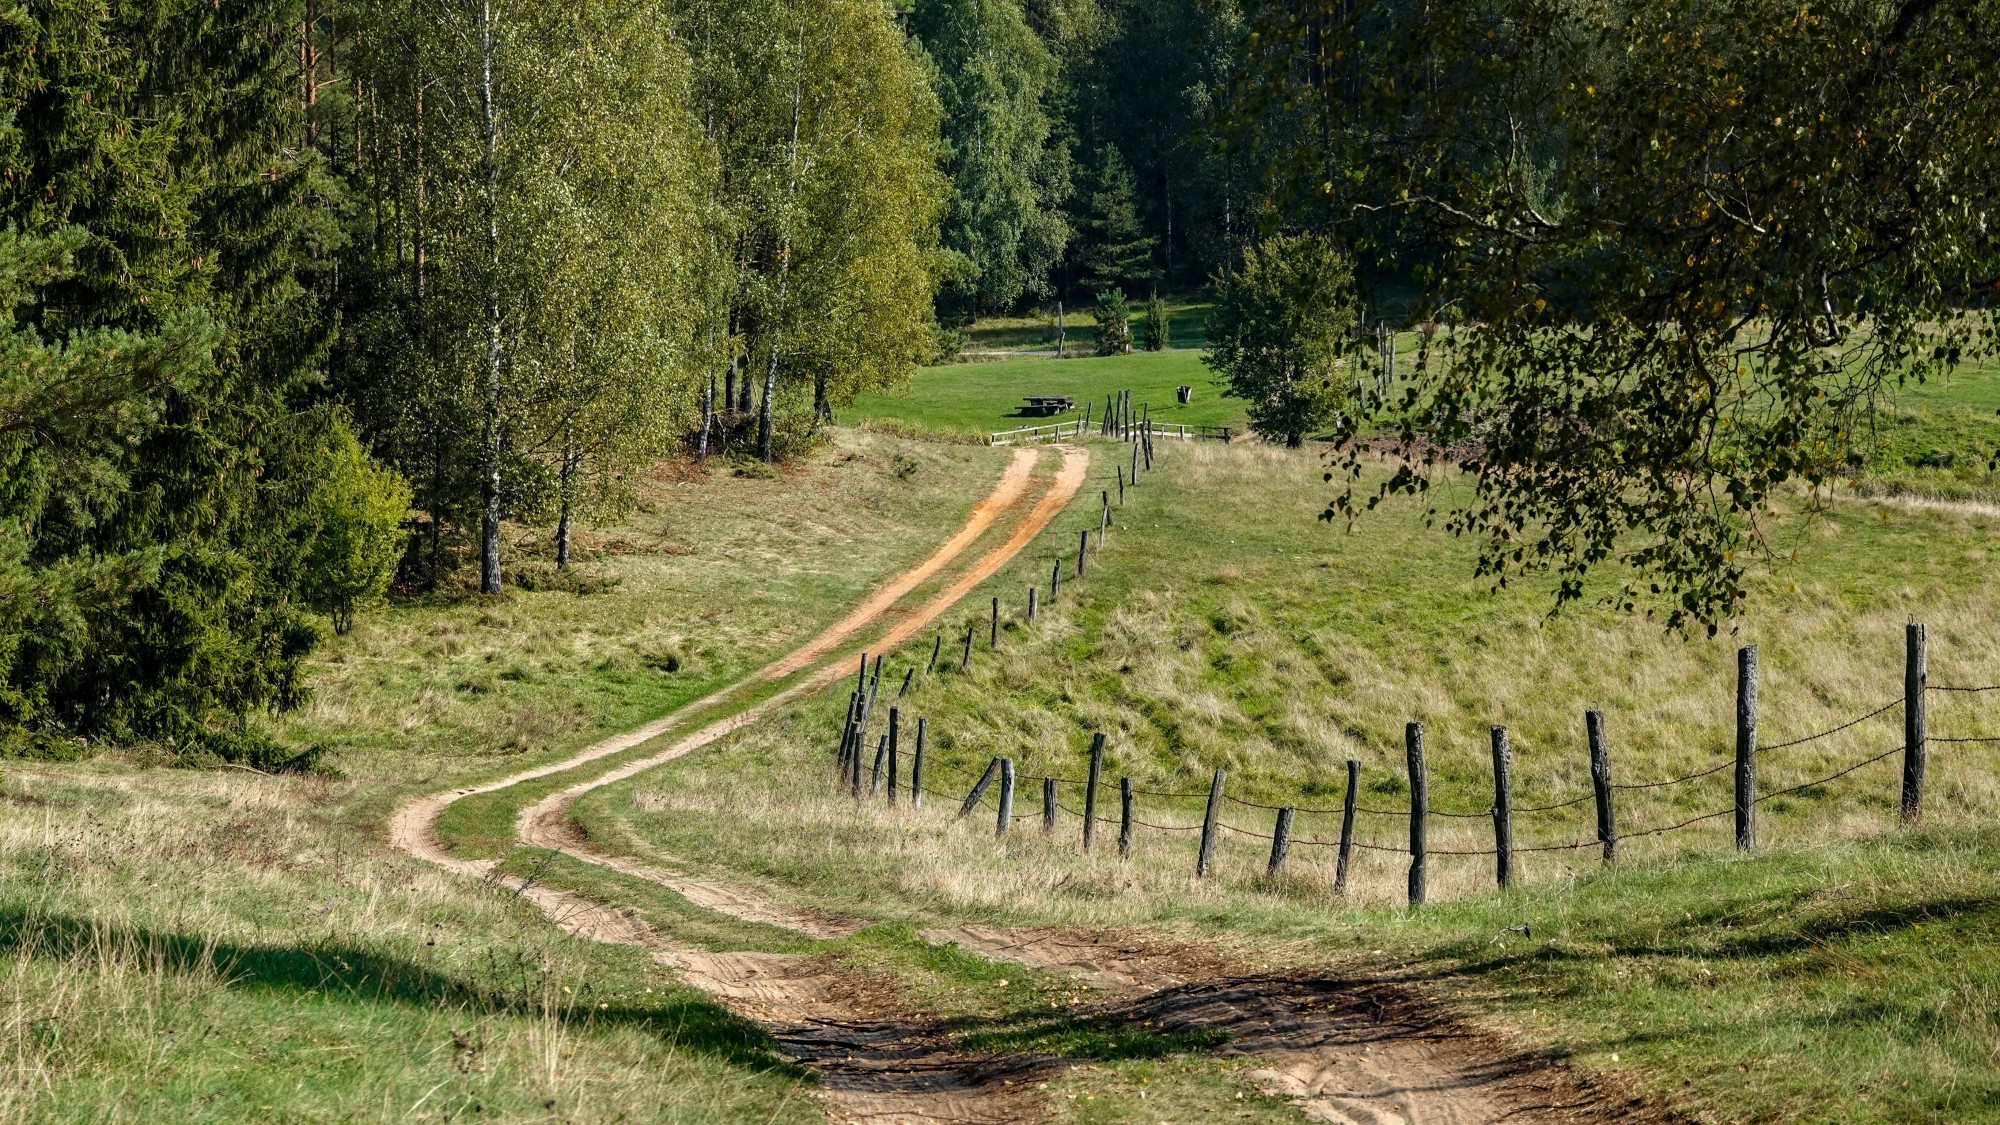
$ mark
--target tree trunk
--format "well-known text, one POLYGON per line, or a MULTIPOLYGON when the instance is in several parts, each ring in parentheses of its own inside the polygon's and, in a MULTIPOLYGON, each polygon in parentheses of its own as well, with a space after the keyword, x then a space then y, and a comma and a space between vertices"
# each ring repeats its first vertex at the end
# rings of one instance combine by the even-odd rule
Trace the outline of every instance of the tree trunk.
POLYGON ((568 568, 570 562, 572 517, 575 492, 575 479, 581 459, 572 442, 566 441, 562 455, 559 477, 559 493, 560 501, 556 550, 556 564, 559 570, 568 568))
POLYGON ((814 415, 817 423, 831 423, 833 419, 829 396, 829 374, 823 369, 815 374, 814 385, 814 415))
MULTIPOLYGON (((769 347, 769 355, 759 410, 759 429, 758 444, 760 460, 766 464, 774 463, 773 438, 773 400, 778 364, 778 342, 775 333, 769 347)), ((781 300, 783 287, 781 280, 781 300)))
POLYGON ((487 280, 487 353, 485 374, 483 452, 484 459, 481 582, 481 593, 497 594, 502 584, 499 547, 501 464, 501 316, 499 290, 500 253, 497 206, 498 186, 497 145, 498 128, 493 75, 495 50, 491 0, 482 4, 480 39, 482 74, 481 99, 484 133, 485 214, 490 276, 487 280))
POLYGON ((697 451, 698 462, 705 462, 708 455, 715 410, 716 378, 712 368, 708 374, 702 404, 702 420, 698 438, 697 451))

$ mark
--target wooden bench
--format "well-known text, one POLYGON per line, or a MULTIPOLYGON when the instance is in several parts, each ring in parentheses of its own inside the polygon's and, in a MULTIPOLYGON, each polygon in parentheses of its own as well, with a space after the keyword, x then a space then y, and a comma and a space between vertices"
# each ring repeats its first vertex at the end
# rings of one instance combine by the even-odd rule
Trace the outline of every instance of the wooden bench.
POLYGON ((1021 412, 1025 415, 1047 416, 1075 410, 1073 397, 1067 396, 1026 396, 1025 400, 1026 404, 1021 412))

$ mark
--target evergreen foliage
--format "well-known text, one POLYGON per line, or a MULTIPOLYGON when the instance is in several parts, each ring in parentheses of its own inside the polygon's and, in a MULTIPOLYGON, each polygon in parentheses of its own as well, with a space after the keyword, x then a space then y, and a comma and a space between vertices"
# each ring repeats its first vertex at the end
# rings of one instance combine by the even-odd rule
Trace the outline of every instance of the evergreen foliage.
POLYGON ((1132 351, 1129 310, 1127 300, 1122 290, 1114 288, 1100 291, 1096 294, 1093 311, 1097 326, 1095 349, 1097 356, 1107 356, 1124 354, 1132 351))
POLYGON ((1145 305, 1145 325, 1144 348, 1148 351, 1162 351, 1171 346, 1171 329, 1169 313, 1166 302, 1154 291, 1145 305))
POLYGON ((1107 145, 1098 148, 1080 181, 1074 221, 1077 242, 1075 254, 1078 281, 1091 291, 1151 284, 1158 276, 1152 260, 1156 241, 1144 231, 1138 217, 1132 174, 1116 147, 1107 145))

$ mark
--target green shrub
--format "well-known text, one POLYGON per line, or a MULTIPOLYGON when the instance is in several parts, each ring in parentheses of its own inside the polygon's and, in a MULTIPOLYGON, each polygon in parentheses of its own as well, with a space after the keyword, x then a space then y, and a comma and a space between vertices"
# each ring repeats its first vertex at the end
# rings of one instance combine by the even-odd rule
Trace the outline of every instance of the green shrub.
POLYGON ((398 473, 375 462, 361 446, 344 419, 337 419, 328 431, 324 480, 311 496, 310 542, 302 556, 298 584, 305 604, 331 617, 337 634, 349 631, 357 607, 381 598, 394 574, 408 533, 402 525, 410 506, 411 490, 398 473))
POLYGON ((1166 302, 1155 292, 1148 300, 1145 307, 1145 327, 1144 350, 1151 352, 1164 351, 1170 344, 1170 321, 1166 302))
POLYGON ((1098 328, 1095 345, 1096 354, 1100 356, 1120 355, 1131 352, 1131 335, 1126 298, 1121 289, 1114 288, 1098 292, 1095 300, 1094 313, 1098 328))

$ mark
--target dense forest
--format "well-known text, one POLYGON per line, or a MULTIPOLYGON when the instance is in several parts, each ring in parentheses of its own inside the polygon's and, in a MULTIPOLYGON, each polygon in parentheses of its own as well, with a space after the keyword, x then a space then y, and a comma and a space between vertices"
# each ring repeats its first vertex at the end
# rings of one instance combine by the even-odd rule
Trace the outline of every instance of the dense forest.
MULTIPOLYGON (((1592 4, 1506 0, 1475 6, 1341 0, 1239 7, 1231 0, 763 0, 120 0, 30 0, 0 14, 0 722, 11 751, 61 754, 129 738, 271 764, 291 753, 254 736, 245 716, 298 702, 306 654, 384 592, 501 591, 511 575, 503 521, 547 527, 557 568, 569 564, 571 527, 627 503, 634 473, 666 454, 782 459, 803 450, 852 398, 939 357, 974 316, 1066 302, 1108 308, 1219 278, 1219 364, 1265 432, 1296 444, 1323 431, 1356 456, 1399 434, 1405 469, 1381 488, 1422 492, 1439 449, 1468 449, 1476 499, 1447 518, 1489 543, 1485 571, 1555 570, 1572 598, 1589 569, 1616 557, 1649 577, 1676 621, 1713 625, 1740 596, 1749 512, 1775 488, 1834 464, 1855 414, 1891 379, 1942 370, 2000 337, 1982 308, 1996 272, 1994 42, 1972 0, 1592 4), (1398 277, 1436 382, 1424 393, 1341 375, 1360 298, 1355 278, 1398 277)), ((1357 512, 1373 484, 1336 494, 1329 517, 1357 512)))
POLYGON ((1190 0, 922 1, 902 10, 871 0, 584 0, 569 4, 387 0, 35 0, 0 18, 0 371, 0 551, 0 718, 15 752, 79 752, 95 739, 144 740, 270 764, 289 753, 250 734, 245 715, 298 702, 304 656, 384 591, 500 590, 509 578, 502 521, 545 525, 565 567, 573 524, 624 504, 633 472, 666 453, 786 458, 855 395, 933 359, 971 316, 1120 287, 1134 296, 1203 279, 1241 228, 1248 177, 1233 170, 1215 129, 1233 17, 1190 0))

